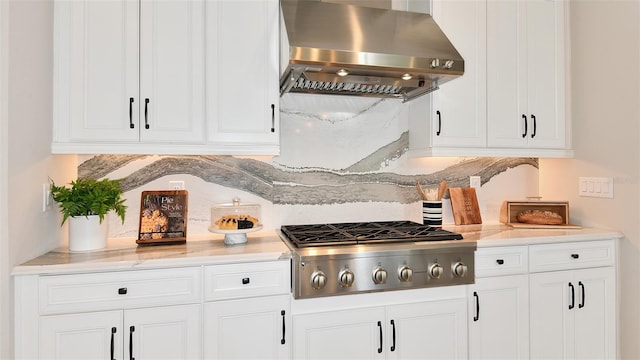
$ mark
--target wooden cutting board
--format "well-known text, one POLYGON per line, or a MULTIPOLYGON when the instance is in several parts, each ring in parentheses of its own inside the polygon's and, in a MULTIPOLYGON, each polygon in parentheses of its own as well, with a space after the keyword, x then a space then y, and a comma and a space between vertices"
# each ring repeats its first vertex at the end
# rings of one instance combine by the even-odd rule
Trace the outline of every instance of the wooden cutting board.
POLYGON ((482 224, 482 221, 476 194, 475 188, 449 188, 450 197, 455 225, 482 224))

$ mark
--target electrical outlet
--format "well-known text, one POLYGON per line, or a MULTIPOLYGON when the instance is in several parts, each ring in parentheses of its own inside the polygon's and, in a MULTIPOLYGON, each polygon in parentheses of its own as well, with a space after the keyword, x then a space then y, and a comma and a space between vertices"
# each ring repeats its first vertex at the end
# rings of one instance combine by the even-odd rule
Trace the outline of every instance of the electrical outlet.
POLYGON ((49 184, 43 182, 42 187, 42 211, 43 213, 51 210, 53 206, 53 200, 49 184))
POLYGON ((481 186, 481 177, 479 176, 470 176, 470 187, 473 188, 480 188, 481 186))
POLYGON ((185 188, 185 182, 183 181, 169 181, 169 188, 172 190, 184 190, 185 188))

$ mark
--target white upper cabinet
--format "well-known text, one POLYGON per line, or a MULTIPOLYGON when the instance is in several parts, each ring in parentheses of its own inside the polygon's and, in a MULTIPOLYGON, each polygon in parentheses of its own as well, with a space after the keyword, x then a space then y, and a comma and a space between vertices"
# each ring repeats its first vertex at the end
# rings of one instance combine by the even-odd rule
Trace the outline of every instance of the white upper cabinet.
POLYGON ((569 120, 565 114, 565 1, 530 0, 526 1, 487 2, 487 62, 492 65, 487 67, 488 133, 488 146, 493 147, 520 147, 558 149, 565 149, 568 144, 566 126, 569 120))
POLYGON ((490 1, 484 0, 465 0, 455 1, 433 0, 433 17, 465 60, 465 72, 463 76, 445 84, 430 95, 413 101, 409 106, 410 154, 416 156, 512 156, 569 157, 573 155, 571 148, 571 123, 566 106, 567 26, 567 2, 555 0, 490 1))
POLYGON ((486 143, 486 39, 485 10, 486 5, 484 1, 449 1, 433 0, 433 17, 455 47, 465 60, 464 76, 444 84, 436 91, 432 93, 432 102, 430 118, 432 124, 433 146, 460 147, 484 147, 486 143))
POLYGON ((183 154, 237 154, 250 155, 277 154, 279 150, 278 114, 279 110, 278 75, 277 65, 279 4, 277 0, 143 0, 99 1, 55 1, 54 20, 54 128, 52 151, 57 153, 140 153, 183 154))
POLYGON ((208 138, 210 145, 219 152, 226 153, 232 148, 241 153, 246 152, 260 154, 279 154, 279 148, 279 71, 278 67, 279 23, 279 0, 218 0, 207 2, 207 106, 208 138))
POLYGON ((185 1, 59 1, 55 3, 54 60, 54 133, 53 152, 146 152, 144 147, 134 145, 153 143, 162 144, 164 148, 181 143, 204 143, 204 1, 185 1))

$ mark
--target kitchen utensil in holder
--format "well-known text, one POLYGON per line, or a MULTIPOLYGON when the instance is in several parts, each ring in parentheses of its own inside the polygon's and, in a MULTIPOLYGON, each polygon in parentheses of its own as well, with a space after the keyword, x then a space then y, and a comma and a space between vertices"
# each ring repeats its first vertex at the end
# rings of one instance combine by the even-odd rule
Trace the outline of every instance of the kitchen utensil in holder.
POLYGON ((225 234, 224 243, 228 245, 242 244, 248 242, 247 233, 254 232, 262 229, 262 225, 260 221, 261 212, 259 204, 240 204, 240 199, 236 196, 231 204, 222 204, 211 206, 211 223, 209 229, 210 232, 225 234))

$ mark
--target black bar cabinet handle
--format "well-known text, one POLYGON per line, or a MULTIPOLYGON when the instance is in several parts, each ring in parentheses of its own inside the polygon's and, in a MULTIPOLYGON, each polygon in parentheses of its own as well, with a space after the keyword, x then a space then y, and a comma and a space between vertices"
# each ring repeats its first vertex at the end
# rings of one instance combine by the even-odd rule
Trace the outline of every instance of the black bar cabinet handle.
POLYGON ((381 321, 378 321, 377 324, 379 328, 379 343, 380 345, 377 351, 379 352, 377 353, 382 353, 382 346, 383 336, 382 329, 382 325, 381 321))
POLYGON ((479 300, 479 295, 474 291, 473 295, 475 299, 476 305, 476 313, 474 317, 473 316, 473 321, 475 322, 479 320, 479 313, 480 309, 479 300))
POLYGON ((282 333, 281 344, 285 344, 285 310, 281 310, 282 322, 282 333))
POLYGON ((275 104, 271 104, 271 118, 272 122, 271 131, 272 133, 275 132, 275 104))
POLYGON ((581 308, 583 308, 585 305, 585 289, 584 285, 580 280, 578 285, 579 285, 581 289, 581 302, 578 307, 581 308))
POLYGON ((504 260, 502 259, 497 259, 496 261, 498 265, 502 265, 504 264, 504 260))
POLYGON ((392 327, 392 345, 390 349, 391 352, 395 351, 396 345, 396 334, 395 321, 391 319, 390 323, 392 327))
POLYGON ((534 138, 536 134, 537 124, 537 123, 535 115, 532 114, 531 117, 533 121, 533 128, 531 136, 531 138, 534 138))
POLYGON ((114 337, 116 333, 117 330, 116 327, 112 327, 111 330, 110 349, 110 358, 111 360, 115 360, 114 355, 114 337))
POLYGON ((569 310, 573 309, 575 305, 575 293, 573 284, 570 281, 569 284, 568 284, 571 291, 571 302, 569 305, 569 310))
POLYGON ((135 327, 130 325, 129 347, 129 356, 130 360, 135 360, 135 358, 133 356, 133 332, 135 331, 135 327))
POLYGON ((524 133, 522 134, 522 138, 525 138, 528 132, 528 124, 527 117, 524 113, 522 116, 522 117, 524 120, 524 133))
POLYGON ((149 129, 148 114, 148 105, 150 101, 149 98, 145 98, 145 108, 144 112, 145 120, 145 129, 149 129))
POLYGON ((133 122, 133 108, 134 98, 132 97, 130 97, 129 102, 129 118, 130 124, 129 124, 131 129, 135 128, 135 126, 133 122))
POLYGON ((437 136, 439 136, 441 132, 442 123, 441 122, 441 112, 438 110, 437 109, 436 114, 438 118, 438 129, 436 133, 437 136))
POLYGON ((573 259, 577 259, 579 258, 579 254, 575 253, 573 254, 571 254, 571 256, 573 259))

